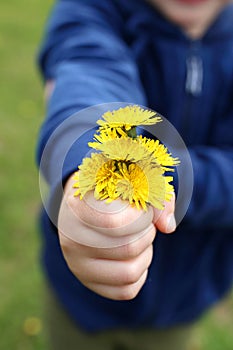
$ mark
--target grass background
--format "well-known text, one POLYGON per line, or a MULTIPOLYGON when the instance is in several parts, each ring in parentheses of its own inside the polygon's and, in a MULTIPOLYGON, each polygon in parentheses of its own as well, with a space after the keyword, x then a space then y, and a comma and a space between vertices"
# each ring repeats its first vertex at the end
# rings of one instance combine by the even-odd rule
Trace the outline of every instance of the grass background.
MULTIPOLYGON (((35 57, 42 33, 46 17, 52 4, 52 0, 1 0, 0 9, 0 70, 1 74, 0 93, 0 226, 0 350, 48 350, 44 329, 46 328, 43 319, 43 276, 39 263, 40 239, 37 224, 37 217, 40 205, 40 198, 38 186, 38 176, 34 158, 36 141, 39 127, 43 119, 44 109, 42 96, 43 92, 39 76, 35 66, 35 57)), ((230 295, 225 302, 207 314, 197 326, 195 335, 190 344, 190 350, 233 350, 233 299, 230 295)))

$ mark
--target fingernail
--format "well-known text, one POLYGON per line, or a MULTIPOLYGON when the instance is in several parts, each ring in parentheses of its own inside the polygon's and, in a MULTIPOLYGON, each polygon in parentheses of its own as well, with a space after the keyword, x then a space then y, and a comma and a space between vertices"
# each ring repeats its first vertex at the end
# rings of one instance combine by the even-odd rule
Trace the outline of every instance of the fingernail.
POLYGON ((167 227, 166 232, 169 233, 175 231, 176 227, 176 222, 174 214, 170 214, 169 216, 168 214, 167 221, 167 227))

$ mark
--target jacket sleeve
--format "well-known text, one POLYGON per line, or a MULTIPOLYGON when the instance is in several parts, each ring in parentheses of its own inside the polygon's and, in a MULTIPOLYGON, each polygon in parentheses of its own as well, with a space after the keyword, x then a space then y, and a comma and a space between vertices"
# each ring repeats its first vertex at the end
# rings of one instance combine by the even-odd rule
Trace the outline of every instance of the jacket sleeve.
MULTIPOLYGON (((219 146, 209 147, 199 145, 201 146, 190 148, 190 153, 192 162, 194 178, 194 185, 192 198, 184 221, 193 228, 220 229, 225 229, 232 233, 233 231, 233 152, 233 146, 219 146)), ((233 123, 232 121, 231 131, 233 130, 233 123)))
MULTIPOLYGON (((39 66, 45 81, 54 79, 55 87, 47 107, 47 115, 40 132, 37 151, 37 160, 40 166, 40 170, 48 182, 53 193, 61 180, 60 170, 62 166, 62 180, 66 179, 69 175, 75 171, 88 151, 86 144, 91 138, 98 115, 93 121, 87 113, 81 114, 75 120, 69 117, 88 107, 110 102, 134 103, 144 105, 146 104, 145 98, 138 74, 137 68, 130 51, 122 37, 122 30, 123 26, 122 19, 113 1, 77 0, 60 0, 55 4, 49 19, 45 36, 39 55, 39 66), (77 141, 73 140, 75 131, 77 134, 77 141), (69 151, 67 144, 72 140, 69 151), (66 155, 65 160, 63 159, 64 151, 66 155)), ((53 212, 57 213, 61 192, 52 204, 53 212)))

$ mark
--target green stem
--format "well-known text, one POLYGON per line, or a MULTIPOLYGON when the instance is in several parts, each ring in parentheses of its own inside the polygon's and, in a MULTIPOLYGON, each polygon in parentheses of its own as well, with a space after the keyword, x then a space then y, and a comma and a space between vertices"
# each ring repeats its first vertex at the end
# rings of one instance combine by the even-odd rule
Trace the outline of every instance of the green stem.
POLYGON ((132 138, 134 139, 137 138, 136 127, 137 126, 133 126, 129 131, 126 131, 127 135, 132 138))

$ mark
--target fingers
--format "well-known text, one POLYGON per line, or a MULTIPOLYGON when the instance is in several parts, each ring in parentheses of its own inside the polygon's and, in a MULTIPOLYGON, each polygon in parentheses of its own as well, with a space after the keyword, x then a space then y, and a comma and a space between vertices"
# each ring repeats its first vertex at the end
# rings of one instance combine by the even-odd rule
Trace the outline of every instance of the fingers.
POLYGON ((75 275, 79 276, 79 279, 84 283, 91 283, 102 284, 110 286, 121 286, 130 285, 136 283, 141 277, 150 264, 152 259, 152 244, 141 254, 137 257, 129 260, 122 260, 94 259, 82 260, 82 263, 75 266, 74 265, 72 270, 75 275))
POLYGON ((160 211, 154 208, 154 213, 153 222, 158 230, 164 233, 171 233, 175 231, 176 227, 176 222, 174 214, 175 208, 175 196, 174 193, 170 201, 165 203, 165 207, 163 211, 160 211))
POLYGON ((130 300, 136 297, 139 292, 143 286, 146 280, 148 272, 148 270, 145 270, 145 271, 138 281, 129 285, 119 286, 112 286, 101 284, 91 283, 83 284, 88 288, 92 290, 98 294, 104 297, 114 300, 130 300))
MULTIPOLYGON (((127 260, 132 259, 136 257, 142 253, 145 249, 153 243, 156 233, 155 227, 152 223, 136 240, 132 240, 131 236, 126 237, 125 244, 106 248, 102 248, 102 246, 106 246, 104 243, 97 246, 85 245, 79 243, 74 241, 66 236, 59 230, 59 234, 60 244, 64 253, 68 255, 72 259, 77 260, 77 254, 80 258, 83 256, 90 258, 97 259, 122 260, 127 260)), ((83 235, 89 234, 85 227, 80 225, 79 228, 83 235)), ((92 232, 93 238, 96 233, 92 232)), ((102 240, 106 239, 104 237, 102 240)))
POLYGON ((148 211, 135 209, 126 202, 118 200, 110 204, 103 201, 97 201, 91 192, 82 200, 78 197, 74 197, 70 178, 66 185, 65 192, 60 208, 58 220, 58 229, 61 248, 65 259, 69 268, 82 284, 89 288, 93 291, 105 297, 116 300, 128 300, 134 298, 138 293, 145 282, 153 254, 153 241, 155 237, 157 227, 165 232, 169 232, 169 226, 165 226, 170 214, 174 213, 174 201, 167 204, 162 213, 149 206, 148 211), (155 217, 161 214, 159 218, 155 217))
POLYGON ((99 294, 108 298, 116 300, 128 300, 134 298, 138 293, 145 281, 147 275, 147 271, 152 259, 153 253, 152 243, 155 236, 155 229, 152 223, 146 234, 136 241, 132 242, 120 247, 114 248, 100 248, 88 247, 77 243, 64 236, 61 232, 59 232, 60 244, 65 258, 70 269, 74 274, 86 287, 99 294))
POLYGON ((147 211, 139 210, 135 207, 132 207, 127 201, 117 200, 111 203, 107 203, 104 201, 96 200, 94 197, 93 192, 89 192, 82 201, 79 197, 71 195, 66 198, 66 203, 76 218, 88 226, 101 233, 114 236, 124 236, 128 234, 133 234, 143 230, 149 226, 152 221, 153 215, 153 210, 150 206, 147 211))
MULTIPOLYGON (((151 207, 145 215, 142 214, 142 219, 140 220, 133 221, 127 225, 114 227, 117 222, 114 215, 112 215, 113 219, 108 218, 107 221, 111 220, 111 227, 104 227, 104 222, 102 223, 103 227, 99 227, 95 225, 91 226, 91 225, 80 220, 79 216, 79 212, 75 212, 66 199, 63 199, 61 205, 58 218, 58 231, 78 243, 88 246, 102 248, 107 247, 105 248, 116 247, 126 245, 130 242, 136 241, 145 234, 146 234, 152 223, 153 211, 151 207)), ((72 198, 71 201, 77 201, 79 206, 83 205, 81 200, 78 198, 72 198)), ((92 212, 90 220, 94 220, 94 214, 92 212)))
POLYGON ((112 248, 97 250, 94 257, 102 259, 125 260, 132 259, 138 256, 148 247, 152 244, 155 238, 156 232, 155 228, 153 224, 151 224, 140 236, 138 239, 132 240, 131 237, 128 237, 128 243, 122 245, 115 248, 112 248))
POLYGON ((69 220, 75 221, 75 219, 80 221, 94 230, 109 236, 124 236, 130 234, 134 234, 147 228, 151 224, 153 217, 153 208, 149 206, 147 211, 139 210, 135 207, 129 205, 128 201, 123 201, 119 199, 109 203, 95 199, 93 191, 88 192, 82 200, 78 197, 74 197, 74 189, 72 188, 73 182, 74 184, 73 177, 71 175, 65 186, 65 195, 63 199, 63 208, 69 216, 69 220), (70 213, 67 213, 69 209, 70 213))

